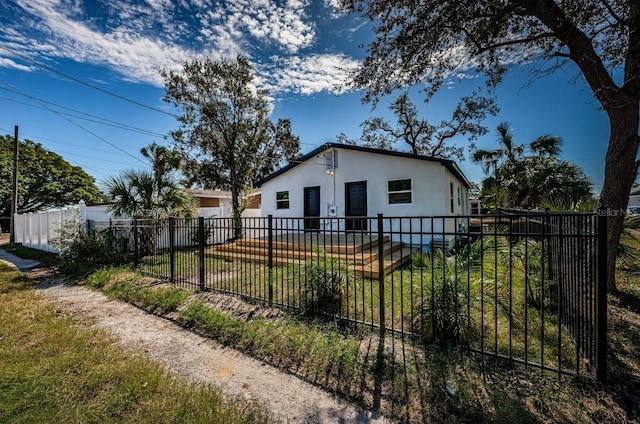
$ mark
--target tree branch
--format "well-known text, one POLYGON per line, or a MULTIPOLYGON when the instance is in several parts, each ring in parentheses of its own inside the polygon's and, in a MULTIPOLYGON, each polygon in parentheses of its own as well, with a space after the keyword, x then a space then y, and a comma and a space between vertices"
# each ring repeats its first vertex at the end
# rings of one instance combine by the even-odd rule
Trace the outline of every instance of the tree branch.
POLYGON ((524 44, 537 41, 542 39, 549 38, 556 38, 556 34, 552 32, 546 32, 534 36, 518 39, 509 40, 489 45, 479 48, 477 54, 481 54, 487 51, 497 49, 508 46, 520 44, 524 44))
POLYGON ((600 3, 606 8, 609 13, 619 24, 624 25, 629 25, 628 21, 620 17, 615 11, 611 5, 607 0, 600 0, 600 3))
POLYGON ((569 50, 569 57, 577 64, 596 97, 606 107, 616 107, 627 101, 620 94, 620 89, 615 83, 595 49, 590 39, 566 15, 562 8, 553 0, 512 0, 512 4, 517 13, 523 16, 530 16, 536 18, 554 33, 559 42, 567 46, 569 50))
POLYGON ((629 27, 629 35, 628 48, 625 60, 624 75, 623 89, 632 96, 637 99, 640 94, 640 5, 635 1, 630 2, 629 27))

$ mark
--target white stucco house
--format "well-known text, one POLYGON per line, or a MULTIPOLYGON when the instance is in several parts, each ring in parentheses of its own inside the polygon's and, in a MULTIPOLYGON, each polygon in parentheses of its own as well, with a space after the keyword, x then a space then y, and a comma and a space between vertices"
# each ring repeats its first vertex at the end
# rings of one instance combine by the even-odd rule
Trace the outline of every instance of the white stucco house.
MULTIPOLYGON (((374 217, 380 213, 387 217, 397 217, 398 226, 403 220, 405 228, 409 228, 409 219, 400 219, 404 217, 454 217, 468 214, 469 209, 468 198, 469 182, 454 161, 394 151, 333 143, 326 143, 268 176, 259 182, 262 195, 261 216, 305 218, 302 225, 306 231, 323 231, 329 225, 332 230, 355 231, 376 231, 374 220, 355 219, 350 217, 374 217)), ((442 220, 429 219, 426 226, 422 223, 424 231, 443 231, 442 220)), ((456 233, 455 226, 466 225, 461 219, 447 219, 444 231, 456 233)), ((401 236, 404 242, 423 245, 432 241, 422 237, 418 240, 412 236, 410 241, 401 236)), ((416 221, 413 231, 421 226, 416 221)), ((385 227, 395 225, 385 221, 385 227)), ((398 231, 393 228, 384 228, 388 230, 398 231)))
MULTIPOLYGON (((196 216, 203 216, 206 218, 211 218, 216 217, 220 218, 232 216, 232 196, 230 191, 193 189, 186 190, 192 195, 196 202, 197 209, 196 216)), ((242 216, 249 217, 260 216, 260 197, 261 195, 259 190, 253 190, 241 194, 241 201, 244 206, 242 216)))
POLYGON ((633 186, 630 192, 628 203, 628 207, 637 209, 640 208, 640 186, 633 186))

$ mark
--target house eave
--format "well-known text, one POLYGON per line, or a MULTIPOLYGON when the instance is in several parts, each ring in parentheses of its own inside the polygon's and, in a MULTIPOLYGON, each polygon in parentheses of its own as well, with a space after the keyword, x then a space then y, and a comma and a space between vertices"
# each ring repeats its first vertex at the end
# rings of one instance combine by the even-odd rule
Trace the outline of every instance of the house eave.
POLYGON ((260 187, 265 183, 281 175, 323 152, 332 148, 348 150, 398 157, 435 162, 439 163, 452 173, 466 188, 470 188, 470 184, 468 180, 457 164, 453 160, 437 158, 428 156, 418 155, 406 152, 392 151, 368 147, 342 144, 329 142, 322 145, 283 167, 257 182, 256 187, 260 187))

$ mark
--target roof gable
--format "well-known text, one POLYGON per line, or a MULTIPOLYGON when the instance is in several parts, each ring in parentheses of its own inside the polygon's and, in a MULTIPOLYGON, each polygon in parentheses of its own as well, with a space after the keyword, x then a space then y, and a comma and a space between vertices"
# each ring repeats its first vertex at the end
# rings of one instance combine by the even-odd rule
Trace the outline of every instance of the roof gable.
POLYGON ((356 151, 398 157, 421 160, 425 161, 438 163, 446 168, 464 185, 468 188, 470 187, 469 182, 456 163, 452 160, 437 158, 409 153, 407 152, 393 151, 367 147, 328 142, 322 145, 301 157, 283 167, 257 182, 258 187, 272 179, 281 175, 321 153, 332 148, 356 151))

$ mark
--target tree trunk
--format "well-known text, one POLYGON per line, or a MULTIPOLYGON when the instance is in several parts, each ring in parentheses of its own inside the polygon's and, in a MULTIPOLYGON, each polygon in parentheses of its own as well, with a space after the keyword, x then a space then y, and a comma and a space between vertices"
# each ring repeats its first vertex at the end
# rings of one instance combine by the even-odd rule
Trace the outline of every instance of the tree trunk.
POLYGON ((607 283, 609 290, 616 290, 615 270, 617 253, 623 226, 624 217, 628 203, 629 193, 637 173, 636 157, 638 150, 639 132, 639 104, 636 100, 627 102, 625 106, 616 108, 606 108, 609 116, 611 132, 606 159, 604 183, 599 202, 600 208, 605 208, 608 216, 607 241, 607 264, 608 274, 607 283))
POLYGON ((231 178, 232 209, 232 213, 233 239, 238 240, 243 238, 242 224, 241 213, 242 211, 240 205, 240 190, 238 182, 236 180, 236 175, 235 170, 232 166, 230 174, 231 178))

